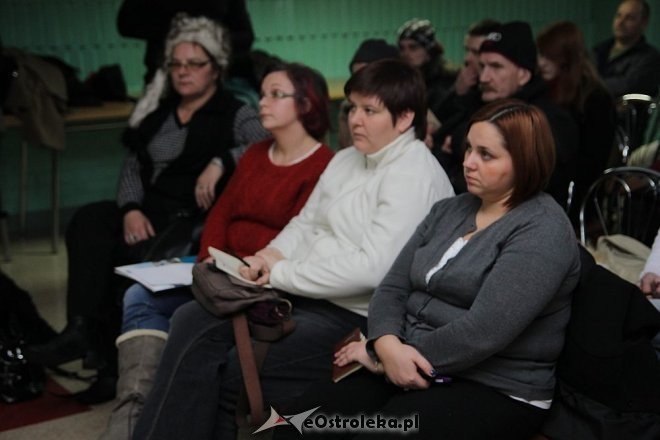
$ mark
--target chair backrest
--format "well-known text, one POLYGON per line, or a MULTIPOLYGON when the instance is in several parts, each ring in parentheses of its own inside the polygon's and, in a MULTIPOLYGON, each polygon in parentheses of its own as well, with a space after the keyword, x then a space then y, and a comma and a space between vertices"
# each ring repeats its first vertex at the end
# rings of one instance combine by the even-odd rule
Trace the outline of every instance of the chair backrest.
POLYGON ((657 111, 658 104, 650 95, 632 93, 624 95, 617 99, 616 107, 618 118, 618 125, 615 134, 615 136, 621 157, 621 164, 626 164, 630 153, 642 144, 646 127, 651 115, 657 111))
POLYGON ((589 189, 582 202, 579 215, 580 233, 580 240, 585 245, 595 245, 598 237, 602 235, 623 234, 636 239, 650 247, 660 225, 660 173, 647 168, 635 167, 619 167, 606 170, 589 189))

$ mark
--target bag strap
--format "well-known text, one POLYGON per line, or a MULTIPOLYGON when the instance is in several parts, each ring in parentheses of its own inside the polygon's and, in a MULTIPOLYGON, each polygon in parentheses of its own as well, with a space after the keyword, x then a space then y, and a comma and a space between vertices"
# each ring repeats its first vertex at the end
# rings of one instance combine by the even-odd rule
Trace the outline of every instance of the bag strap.
POLYGON ((248 326, 247 318, 245 313, 239 313, 232 318, 235 340, 243 378, 244 386, 247 393, 247 399, 249 403, 250 415, 250 423, 248 423, 244 408, 239 408, 243 405, 237 405, 236 414, 236 421, 239 426, 255 425, 262 422, 264 418, 263 397, 256 363, 248 326))
MULTIPOLYGON (((255 350, 258 346, 256 342, 271 342, 276 341, 293 332, 295 328, 295 323, 292 319, 288 319, 271 326, 259 324, 249 321, 248 324, 251 336, 255 339, 255 350)), ((256 354, 257 363, 264 362, 259 352, 258 351, 256 354)), ((263 357, 265 358, 265 352, 263 357)))

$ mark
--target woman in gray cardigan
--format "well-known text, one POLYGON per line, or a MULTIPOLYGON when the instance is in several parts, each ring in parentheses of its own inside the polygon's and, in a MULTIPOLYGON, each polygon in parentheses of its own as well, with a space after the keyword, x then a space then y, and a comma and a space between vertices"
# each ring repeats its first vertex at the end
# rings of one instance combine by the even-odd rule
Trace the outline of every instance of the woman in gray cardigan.
MULTIPOLYGON (((302 411, 322 405, 304 425, 304 437, 315 432, 313 428, 317 413, 352 415, 364 413, 417 420, 416 435, 422 438, 462 439, 529 438, 539 428, 551 403, 555 384, 554 367, 563 345, 565 329, 570 315, 570 296, 577 283, 580 269, 577 241, 566 215, 550 196, 542 192, 554 167, 554 147, 548 122, 539 110, 514 99, 488 105, 473 117, 467 137, 463 166, 469 193, 438 202, 407 243, 371 299, 368 318, 368 342, 349 344, 335 354, 337 366, 357 360, 367 368, 339 383, 309 393, 295 405, 302 411)), ((276 439, 299 434, 293 429, 277 428, 276 439)), ((402 432, 377 432, 379 438, 402 432)), ((344 431, 340 435, 351 438, 357 433, 344 431)), ((288 408, 285 414, 297 413, 288 408)))

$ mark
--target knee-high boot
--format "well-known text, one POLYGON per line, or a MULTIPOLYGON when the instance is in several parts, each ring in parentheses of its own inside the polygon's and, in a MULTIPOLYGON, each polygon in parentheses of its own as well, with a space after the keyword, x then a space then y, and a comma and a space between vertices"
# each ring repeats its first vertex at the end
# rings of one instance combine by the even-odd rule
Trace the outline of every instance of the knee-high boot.
POLYGON ((115 405, 111 413, 105 432, 101 435, 100 440, 126 440, 131 438, 134 426, 141 412, 146 398, 152 387, 154 378, 168 334, 160 330, 142 329, 130 331, 119 336, 117 340, 119 368, 119 375, 115 405))

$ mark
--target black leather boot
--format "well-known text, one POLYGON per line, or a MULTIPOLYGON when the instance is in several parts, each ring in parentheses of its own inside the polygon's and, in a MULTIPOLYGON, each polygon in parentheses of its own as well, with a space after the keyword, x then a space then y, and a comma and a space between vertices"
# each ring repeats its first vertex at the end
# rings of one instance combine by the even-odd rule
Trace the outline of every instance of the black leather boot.
POLYGON ((118 378, 118 373, 116 367, 111 366, 100 369, 96 378, 92 384, 85 390, 76 393, 72 395, 75 400, 82 404, 90 405, 103 403, 114 399, 116 395, 116 389, 118 378))
POLYGON ((27 360, 33 363, 48 366, 55 366, 84 357, 88 348, 88 343, 87 336, 89 324, 85 318, 80 316, 76 316, 71 318, 63 331, 58 335, 46 343, 37 345, 32 345, 25 348, 23 352, 27 360))

